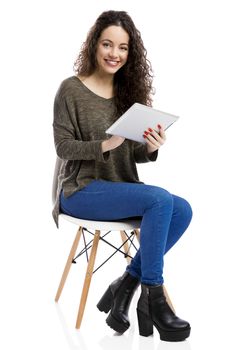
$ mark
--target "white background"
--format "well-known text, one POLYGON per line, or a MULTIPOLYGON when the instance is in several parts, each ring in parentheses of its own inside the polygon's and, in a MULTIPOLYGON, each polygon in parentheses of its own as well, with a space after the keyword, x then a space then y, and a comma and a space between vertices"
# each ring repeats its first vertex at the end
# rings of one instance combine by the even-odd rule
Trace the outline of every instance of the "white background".
MULTIPOLYGON (((158 350, 171 349, 188 350, 220 348, 231 348, 232 308, 231 266, 232 262, 232 168, 232 90, 233 72, 232 33, 233 29, 231 1, 186 0, 132 1, 58 1, 9 1, 0 8, 1 58, 0 72, 1 98, 1 235, 0 249, 1 277, 0 297, 1 339, 3 349, 104 349, 154 349, 158 350), (87 32, 101 12, 110 9, 127 11, 140 31, 154 70, 156 94, 154 98, 154 107, 180 116, 179 121, 167 131, 167 142, 160 151, 158 162, 139 165, 138 169, 141 180, 148 184, 161 186, 189 200, 193 208, 193 221, 184 236, 165 258, 164 279, 178 315, 191 322, 192 330, 190 338, 181 344, 161 342, 154 327, 154 337, 145 338, 139 336, 135 308, 140 292, 136 294, 130 309, 131 328, 119 338, 105 323, 106 315, 99 312, 95 306, 110 282, 124 272, 125 262, 121 256, 115 258, 94 275, 81 330, 77 331, 74 327, 85 269, 85 260, 81 257, 79 264, 73 266, 58 306, 53 301, 62 271, 77 228, 61 220, 60 230, 56 228, 51 216, 51 190, 55 153, 52 134, 53 100, 60 81, 73 74, 73 63, 86 36, 87 32)), ((99 245, 98 260, 105 256, 104 246, 99 245)), ((115 240, 119 238, 116 231, 115 240)))

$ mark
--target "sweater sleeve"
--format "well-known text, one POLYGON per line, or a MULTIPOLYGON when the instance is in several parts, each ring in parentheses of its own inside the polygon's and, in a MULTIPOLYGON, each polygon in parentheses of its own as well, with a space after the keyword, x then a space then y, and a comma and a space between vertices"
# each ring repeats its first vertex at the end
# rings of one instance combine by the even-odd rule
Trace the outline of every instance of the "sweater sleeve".
POLYGON ((134 153, 134 159, 136 163, 145 163, 151 161, 156 161, 158 154, 158 150, 157 150, 150 154, 147 151, 147 149, 146 144, 141 143, 136 141, 133 141, 134 143, 133 149, 134 153))
POLYGON ((76 136, 75 128, 64 97, 61 97, 58 93, 55 97, 54 104, 54 110, 53 129, 54 141, 56 152, 59 158, 67 160, 96 160, 102 162, 107 162, 110 155, 110 151, 102 153, 102 142, 105 140, 98 140, 86 141, 78 140, 76 136))

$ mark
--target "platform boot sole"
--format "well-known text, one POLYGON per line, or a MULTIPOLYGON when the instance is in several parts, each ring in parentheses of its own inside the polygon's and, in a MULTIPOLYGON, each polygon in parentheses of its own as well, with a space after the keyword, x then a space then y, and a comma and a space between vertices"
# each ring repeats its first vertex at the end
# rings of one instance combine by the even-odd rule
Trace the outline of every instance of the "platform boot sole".
POLYGON ((171 331, 166 331, 162 329, 155 323, 151 320, 152 319, 138 309, 137 310, 137 314, 139 330, 139 335, 147 337, 153 334, 153 326, 155 326, 160 335, 160 339, 164 341, 176 342, 177 341, 182 341, 189 337, 191 329, 192 328, 183 329, 185 330, 171 331))
POLYGON ((106 320, 106 322, 110 328, 111 328, 115 331, 122 334, 123 333, 129 328, 129 325, 126 325, 121 322, 119 322, 110 314, 112 313, 110 313, 106 320))

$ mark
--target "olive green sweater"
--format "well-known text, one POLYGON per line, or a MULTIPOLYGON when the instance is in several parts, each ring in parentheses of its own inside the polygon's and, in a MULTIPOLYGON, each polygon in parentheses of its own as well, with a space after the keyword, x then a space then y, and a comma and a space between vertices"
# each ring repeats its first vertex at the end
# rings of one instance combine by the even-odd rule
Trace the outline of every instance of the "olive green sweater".
POLYGON ((93 180, 100 179, 116 182, 121 182, 142 183, 139 179, 135 163, 143 163, 156 160, 159 151, 148 154, 145 144, 127 139, 118 147, 113 150, 102 153, 101 143, 112 136, 105 133, 105 130, 111 126, 116 119, 115 112, 114 98, 107 99, 99 96, 87 88, 77 76, 71 76, 62 81, 55 96, 54 105, 54 112, 53 127, 55 148, 58 157, 62 159, 62 165, 59 172, 56 199, 52 214, 57 226, 60 209, 59 195, 62 188, 66 198, 75 192, 80 190, 93 180))

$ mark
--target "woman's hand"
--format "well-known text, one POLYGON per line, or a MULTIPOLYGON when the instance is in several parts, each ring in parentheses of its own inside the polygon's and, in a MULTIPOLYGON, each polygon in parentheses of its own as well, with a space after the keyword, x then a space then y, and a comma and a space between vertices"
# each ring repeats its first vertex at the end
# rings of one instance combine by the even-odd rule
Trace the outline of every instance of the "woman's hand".
POLYGON ((114 135, 108 139, 103 141, 102 144, 102 150, 103 154, 104 152, 112 150, 116 148, 122 144, 125 140, 125 138, 120 136, 114 135))
POLYGON ((151 153, 157 150, 165 143, 166 139, 165 131, 164 130, 162 126, 158 124, 159 132, 159 133, 154 130, 155 129, 149 128, 145 131, 144 132, 143 137, 145 138, 146 142, 147 149, 148 153, 151 153))
POLYGON ((116 135, 114 135, 109 139, 109 143, 115 148, 119 146, 125 141, 125 137, 123 137, 116 135))

